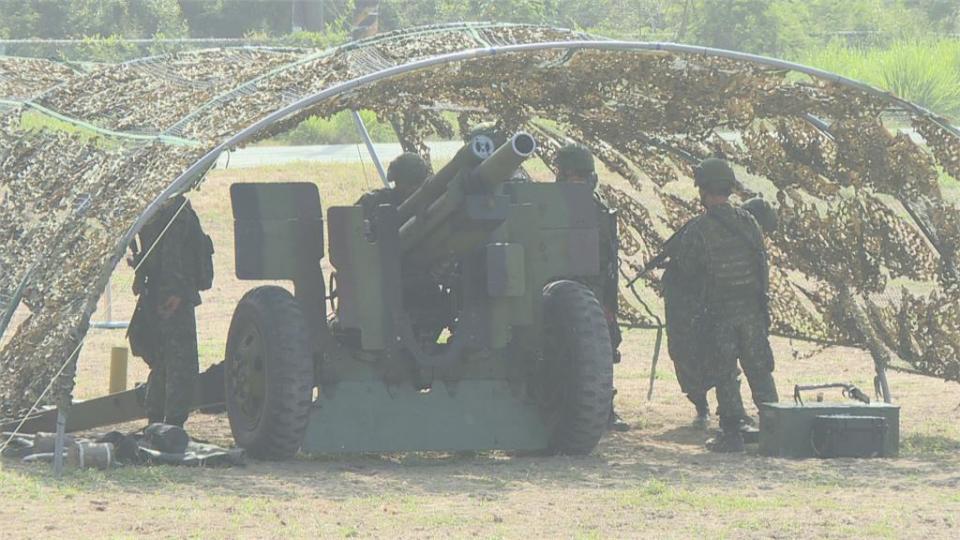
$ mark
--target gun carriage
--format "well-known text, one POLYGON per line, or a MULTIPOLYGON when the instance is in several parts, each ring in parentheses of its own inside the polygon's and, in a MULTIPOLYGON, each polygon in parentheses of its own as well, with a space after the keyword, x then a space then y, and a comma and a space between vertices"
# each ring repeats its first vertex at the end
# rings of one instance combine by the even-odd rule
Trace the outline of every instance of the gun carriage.
POLYGON ((236 442, 258 458, 286 458, 302 447, 308 453, 502 449, 589 453, 605 430, 612 394, 612 352, 603 309, 589 289, 571 279, 599 274, 597 219, 589 185, 512 181, 513 172, 535 151, 535 139, 522 132, 493 152, 488 140, 472 140, 400 206, 382 205, 367 214, 361 206, 330 207, 325 222, 314 183, 234 184, 231 191, 235 223, 237 276, 244 280, 292 280, 293 291, 271 284, 249 290, 236 307, 227 340, 225 370, 227 410, 236 442), (322 270, 324 226, 332 271, 328 282, 322 270))

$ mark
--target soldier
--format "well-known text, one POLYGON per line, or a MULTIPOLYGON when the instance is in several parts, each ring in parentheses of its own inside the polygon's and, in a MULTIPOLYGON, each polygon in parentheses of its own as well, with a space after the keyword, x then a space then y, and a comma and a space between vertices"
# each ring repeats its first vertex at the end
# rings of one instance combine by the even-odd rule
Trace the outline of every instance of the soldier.
POLYGON ((212 244, 203 232, 198 218, 186 198, 181 195, 167 201, 152 219, 145 224, 139 234, 139 247, 136 242, 131 244, 133 255, 127 262, 136 268, 133 292, 139 299, 128 329, 131 349, 134 355, 142 357, 150 368, 145 404, 150 423, 164 423, 182 427, 186 420, 192 403, 195 380, 199 372, 195 311, 195 307, 201 303, 199 291, 208 289, 212 280, 212 244))
MULTIPOLYGON (((581 279, 593 292, 603 307, 606 315, 614 355, 613 362, 618 364, 620 360, 619 345, 623 339, 617 321, 618 299, 618 278, 619 246, 616 214, 608 206, 596 189, 598 182, 593 156, 587 147, 576 144, 569 144, 558 150, 555 159, 557 173, 556 182, 586 182, 594 189, 594 198, 597 206, 600 244, 600 277, 592 279, 581 279)), ((630 426, 618 416, 611 405, 609 428, 618 431, 628 431, 630 426)))
POLYGON ((767 301, 768 275, 766 253, 760 227, 748 211, 730 205, 729 198, 738 184, 734 172, 726 161, 709 157, 695 169, 695 180, 705 212, 690 223, 683 232, 677 251, 677 267, 700 300, 702 309, 698 322, 701 351, 710 355, 704 357, 710 382, 716 386, 721 432, 720 436, 706 443, 709 449, 718 452, 738 452, 743 450, 744 443, 740 429, 744 413, 739 387, 738 359, 747 377, 756 403, 777 402, 778 396, 772 375, 774 360, 768 339, 769 321, 767 301))
MULTIPOLYGON (((712 386, 705 378, 702 353, 698 351, 698 322, 702 312, 698 297, 691 293, 691 285, 685 282, 673 259, 667 266, 662 278, 668 342, 668 352, 674 364, 678 382, 683 392, 696 408, 696 415, 693 425, 704 430, 710 424, 710 413, 706 393, 712 386)), ((742 208, 751 213, 761 227, 764 234, 774 233, 778 226, 778 218, 776 210, 765 199, 755 198, 743 204, 742 208)), ((744 415, 745 425, 752 425, 752 419, 744 415)))
POLYGON ((429 168, 425 161, 418 154, 407 152, 400 155, 389 164, 387 172, 387 180, 393 184, 394 188, 381 188, 365 194, 356 203, 364 208, 365 213, 369 214, 376 207, 383 204, 388 204, 399 207, 402 202, 415 192, 429 175, 429 168))
MULTIPOLYGON (((363 207, 366 216, 371 216, 374 209, 381 205, 387 204, 398 207, 418 189, 430 174, 429 167, 423 158, 415 153, 406 152, 391 161, 387 171, 387 180, 393 184, 394 188, 382 188, 365 194, 356 203, 363 207)), ((449 314, 442 309, 450 304, 446 291, 437 284, 430 273, 404 271, 401 277, 404 303, 409 308, 422 308, 424 312, 443 314, 429 320, 420 319, 414 327, 415 334, 421 337, 436 340, 449 318, 449 314)), ((368 233, 375 236, 375 227, 367 222, 368 233)))
POLYGON ((761 229, 764 235, 767 236, 773 233, 778 229, 779 223, 779 218, 777 210, 767 201, 764 198, 756 197, 749 200, 742 205, 742 208, 748 211, 754 217, 761 229))

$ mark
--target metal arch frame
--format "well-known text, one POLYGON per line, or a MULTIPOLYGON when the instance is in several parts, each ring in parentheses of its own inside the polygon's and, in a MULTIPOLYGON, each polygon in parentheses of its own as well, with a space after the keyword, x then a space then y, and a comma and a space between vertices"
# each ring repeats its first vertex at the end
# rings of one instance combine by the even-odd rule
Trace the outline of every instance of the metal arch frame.
POLYGON ((243 143, 258 133, 289 115, 302 111, 322 101, 350 91, 367 84, 442 64, 479 59, 504 54, 542 51, 547 50, 591 50, 669 52, 726 58, 750 62, 774 68, 794 71, 863 91, 921 116, 927 117, 960 139, 960 130, 943 121, 929 110, 864 83, 812 67, 768 57, 733 51, 672 43, 616 41, 565 41, 536 43, 474 49, 441 55, 415 61, 365 75, 337 84, 276 111, 244 129, 209 152, 174 181, 170 188, 181 187, 202 168, 208 168, 223 151, 243 143))
MULTIPOLYGON (((859 90, 930 120, 960 139, 960 131, 926 109, 864 83, 812 67, 769 57, 708 47, 662 42, 637 42, 598 39, 591 41, 564 41, 531 43, 472 49, 439 55, 402 64, 348 80, 301 99, 270 114, 240 131, 208 152, 174 180, 145 210, 122 236, 112 257, 95 283, 95 290, 102 291, 131 239, 158 210, 163 201, 184 190, 196 179, 202 176, 213 167, 222 152, 246 142, 262 131, 289 116, 323 101, 366 85, 408 73, 454 62, 468 61, 508 54, 558 50, 597 50, 610 51, 665 52, 716 57, 748 62, 772 68, 793 71, 859 90)), ((355 42, 338 47, 345 50, 357 47, 361 43, 355 42)), ((86 308, 84 315, 87 320, 92 316, 95 306, 86 308)), ((14 297, 8 309, 15 309, 21 298, 14 297)), ((7 331, 5 326, 0 328, 0 338, 7 331)), ((409 34, 401 31, 397 37, 409 34)))
POLYGON ((871 95, 888 101, 917 115, 927 117, 960 139, 960 130, 945 122, 928 110, 864 83, 812 67, 763 56, 712 48, 671 43, 654 42, 606 41, 564 41, 536 43, 474 49, 436 56, 407 63, 358 77, 335 85, 315 94, 308 96, 270 114, 239 132, 210 151, 178 177, 167 190, 171 194, 182 188, 202 170, 209 169, 221 152, 245 142, 260 132, 290 115, 299 112, 325 100, 378 81, 443 64, 485 58, 505 54, 554 50, 591 50, 669 52, 726 58, 750 62, 778 69, 791 70, 860 90, 871 95))

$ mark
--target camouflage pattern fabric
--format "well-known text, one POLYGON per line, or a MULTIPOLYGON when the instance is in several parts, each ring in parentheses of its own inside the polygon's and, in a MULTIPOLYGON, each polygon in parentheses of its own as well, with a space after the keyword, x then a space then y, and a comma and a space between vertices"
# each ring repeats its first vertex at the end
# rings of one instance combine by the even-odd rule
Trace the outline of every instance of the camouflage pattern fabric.
POLYGON ((676 374, 681 391, 695 402, 703 400, 707 391, 711 387, 705 377, 702 353, 699 349, 700 336, 698 330, 704 311, 699 299, 703 296, 692 290, 692 284, 686 281, 675 264, 670 264, 665 271, 662 278, 668 353, 674 365, 676 374))
POLYGON ((607 316, 615 362, 618 362, 620 357, 618 349, 622 339, 617 319, 619 296, 618 275, 619 253, 619 245, 616 212, 611 210, 601 195, 595 192, 594 196, 598 213, 599 259, 600 275, 586 283, 593 291, 602 305, 607 316))
MULTIPOLYGON (((77 73, 49 62, 0 61, 0 98, 10 103, 0 114, 0 191, 16 194, 1 201, 0 224, 0 298, 13 318, 0 349, 0 416, 14 418, 33 404, 85 334, 88 321, 137 220, 171 182, 220 143, 271 114, 324 90, 343 89, 258 130, 244 145, 290 129, 306 118, 366 108, 396 126, 402 147, 430 159, 425 141, 435 136, 449 139, 483 120, 495 119, 506 132, 525 130, 538 136, 538 156, 550 165, 555 151, 571 140, 578 141, 621 180, 599 186, 618 213, 622 267, 635 276, 677 228, 698 212, 691 190, 673 189, 694 175, 693 162, 721 154, 743 174, 741 200, 763 194, 780 212, 780 228, 770 236, 772 333, 781 336, 867 349, 878 363, 885 358, 936 377, 960 381, 960 282, 956 256, 960 227, 955 187, 960 174, 960 137, 947 120, 884 93, 750 59, 665 44, 638 44, 639 49, 553 46, 445 62, 346 90, 343 84, 385 69, 441 54, 511 44, 551 43, 594 38, 563 29, 483 23, 457 25, 406 29, 331 50, 218 49, 171 54, 77 73), (35 130, 19 121, 27 112, 69 121, 81 130, 35 130), (896 127, 909 122, 912 135, 896 127)), ((639 326, 656 324, 623 289, 619 317, 639 326)), ((661 288, 658 275, 651 273, 636 284, 656 311, 661 288)), ((204 172, 196 169, 177 186, 184 191, 202 182, 204 172)), ((50 393, 65 396, 72 388, 72 376, 63 376, 50 393)))
POLYGON ((193 397, 194 380, 199 372, 199 366, 194 306, 182 303, 178 309, 169 317, 164 319, 152 312, 153 323, 151 327, 157 335, 158 348, 144 357, 150 368, 147 384, 146 405, 148 416, 152 421, 161 421, 173 425, 182 425, 188 415, 193 397))
POLYGON ((772 375, 774 360, 768 338, 765 315, 758 309, 742 312, 735 310, 723 311, 723 317, 713 319, 712 331, 707 332, 704 342, 716 345, 715 352, 707 362, 707 377, 715 383, 721 429, 735 428, 745 413, 740 395, 738 360, 750 387, 754 403, 758 406, 762 403, 779 402, 775 381, 772 375))
POLYGON ((189 247, 199 220, 183 196, 171 200, 140 232, 140 253, 135 257, 137 261, 146 256, 135 275, 135 287, 139 292, 139 299, 128 331, 132 353, 143 358, 151 370, 148 379, 146 406, 150 420, 181 426, 186 419, 191 402, 195 378, 199 369, 195 315, 194 309, 201 302, 194 271, 197 267, 194 251, 189 247), (159 312, 159 308, 171 297, 179 297, 181 301, 177 309, 165 319, 159 312))
POLYGON ((772 374, 774 361, 768 339, 769 319, 766 304, 766 255, 759 226, 747 211, 724 204, 710 208, 705 214, 694 219, 681 237, 677 255, 677 267, 700 294, 700 301, 703 311, 697 331, 701 337, 698 344, 701 351, 714 351, 709 357, 704 356, 706 378, 716 386, 721 428, 735 429, 744 413, 739 391, 737 360, 747 376, 756 403, 778 401, 772 374))
MULTIPOLYGON (((713 387, 712 378, 707 376, 703 359, 706 351, 699 350, 701 318, 705 315, 701 299, 705 297, 705 292, 696 290, 696 284, 686 281, 674 261, 667 266, 661 279, 663 294, 668 353, 674 365, 676 374, 681 390, 693 403, 705 403, 707 391, 713 387)), ((777 217, 775 209, 762 199, 755 198, 742 205, 743 209, 749 211, 755 218, 765 234, 776 232, 777 217)))

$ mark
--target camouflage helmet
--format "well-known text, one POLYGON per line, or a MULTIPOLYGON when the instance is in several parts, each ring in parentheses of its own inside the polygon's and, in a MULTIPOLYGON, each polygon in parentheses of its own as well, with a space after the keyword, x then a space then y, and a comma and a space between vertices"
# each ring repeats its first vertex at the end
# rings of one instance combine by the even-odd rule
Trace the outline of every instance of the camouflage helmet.
POLYGON ((417 188, 429 174, 429 169, 422 157, 415 153, 405 152, 389 163, 387 174, 388 181, 393 182, 396 187, 411 188, 417 188))
POLYGON ((761 198, 757 197, 744 203, 742 207, 749 212, 756 220, 765 234, 771 234, 777 230, 779 223, 778 211, 767 201, 761 198))
POLYGON ((589 149, 580 144, 567 144, 559 149, 556 154, 554 162, 558 171, 565 170, 587 174, 595 172, 595 165, 594 158, 589 149))
POLYGON ((703 160, 694 168, 694 174, 695 186, 709 193, 717 195, 728 195, 737 190, 740 186, 733 170, 727 161, 719 158, 712 157, 703 160))

